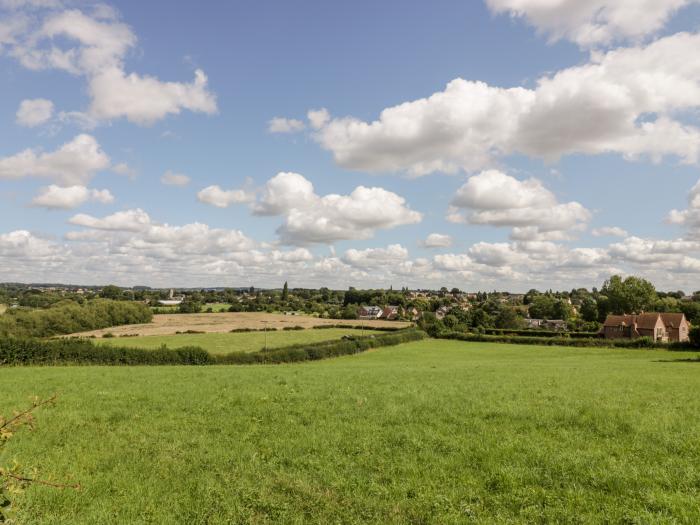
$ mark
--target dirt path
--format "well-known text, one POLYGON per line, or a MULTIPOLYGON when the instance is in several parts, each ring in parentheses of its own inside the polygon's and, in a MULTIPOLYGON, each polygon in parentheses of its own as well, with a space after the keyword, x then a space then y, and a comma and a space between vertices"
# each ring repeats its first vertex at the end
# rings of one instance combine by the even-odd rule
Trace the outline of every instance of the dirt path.
POLYGON ((299 326, 306 328, 322 325, 331 325, 340 324, 354 326, 362 324, 367 327, 379 327, 383 326, 400 327, 410 326, 410 323, 394 321, 370 321, 348 320, 322 319, 304 316, 289 316, 281 314, 253 313, 227 313, 175 314, 166 314, 154 315, 152 323, 119 326, 70 335, 89 336, 93 335, 100 337, 105 333, 109 332, 117 336, 128 334, 144 336, 151 335, 167 335, 190 330, 214 333, 228 332, 233 329, 240 328, 248 328, 261 329, 265 327, 280 329, 284 327, 299 326))

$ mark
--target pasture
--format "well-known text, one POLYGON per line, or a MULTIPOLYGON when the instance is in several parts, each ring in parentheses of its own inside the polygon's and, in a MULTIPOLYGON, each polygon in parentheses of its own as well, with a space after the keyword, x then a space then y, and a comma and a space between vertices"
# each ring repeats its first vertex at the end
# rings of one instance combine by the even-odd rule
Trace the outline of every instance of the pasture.
POLYGON ((170 348, 176 348, 186 346, 198 346, 214 354, 226 354, 234 352, 254 352, 263 349, 266 343, 268 348, 276 348, 305 343, 313 343, 337 339, 347 335, 357 336, 384 333, 378 331, 335 328, 326 329, 282 330, 263 332, 220 333, 190 334, 182 334, 159 336, 148 336, 99 339, 94 341, 98 344, 111 344, 119 346, 153 349, 164 345, 170 348))
POLYGON ((126 335, 148 336, 153 335, 174 335, 178 332, 193 330, 210 333, 216 333, 229 332, 234 329, 247 328, 261 330, 266 327, 281 329, 288 327, 300 326, 306 328, 322 325, 331 325, 342 324, 352 326, 363 324, 368 328, 375 327, 389 327, 402 328, 412 324, 405 322, 375 320, 370 321, 324 319, 308 316, 298 316, 279 314, 272 314, 261 312, 223 312, 221 313, 175 314, 154 314, 152 323, 120 326, 86 332, 73 335, 102 337, 105 333, 111 333, 117 336, 126 335))
POLYGON ((688 361, 698 354, 645 350, 540 347, 427 340, 341 358, 297 365, 182 367, 61 367, 0 369, 0 412, 25 405, 28 396, 61 393, 57 406, 40 411, 36 429, 13 438, 0 464, 14 458, 27 467, 37 467, 42 476, 81 482, 80 492, 34 486, 17 498, 20 523, 44 524, 107 523, 609 523, 700 523, 700 362, 688 361))

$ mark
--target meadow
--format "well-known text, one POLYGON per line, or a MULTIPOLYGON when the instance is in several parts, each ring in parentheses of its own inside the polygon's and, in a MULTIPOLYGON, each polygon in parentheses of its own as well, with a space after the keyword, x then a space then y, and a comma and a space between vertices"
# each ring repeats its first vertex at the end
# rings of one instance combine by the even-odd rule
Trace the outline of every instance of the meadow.
POLYGON ((261 350, 267 343, 267 348, 277 348, 299 344, 310 343, 339 339, 344 336, 358 336, 385 333, 376 331, 338 328, 328 328, 330 329, 279 330, 264 332, 219 333, 189 334, 184 333, 172 335, 108 338, 96 339, 95 344, 110 344, 120 346, 151 349, 158 348, 164 345, 170 348, 177 348, 185 346, 198 346, 214 354, 226 354, 234 352, 253 352, 261 350))
POLYGON ((80 367, 0 368, 0 412, 25 405, 29 396, 59 393, 57 406, 40 411, 36 429, 13 438, 0 464, 13 458, 53 479, 81 482, 81 492, 34 486, 17 498, 20 523, 495 523, 700 523, 700 364, 695 353, 646 350, 543 347, 427 340, 341 358, 294 365, 182 367, 80 367))
POLYGON ((413 324, 406 322, 378 320, 365 321, 351 320, 323 319, 318 317, 277 314, 271 314, 263 312, 222 312, 220 313, 174 314, 158 314, 153 316, 152 322, 148 323, 116 326, 104 329, 88 331, 73 335, 102 337, 106 333, 111 333, 118 336, 125 335, 137 335, 141 336, 160 335, 174 335, 178 332, 192 330, 210 333, 222 333, 241 328, 261 330, 265 328, 275 328, 280 330, 286 327, 297 327, 310 328, 315 326, 334 325, 341 324, 350 326, 363 325, 368 328, 377 327, 403 328, 413 324))

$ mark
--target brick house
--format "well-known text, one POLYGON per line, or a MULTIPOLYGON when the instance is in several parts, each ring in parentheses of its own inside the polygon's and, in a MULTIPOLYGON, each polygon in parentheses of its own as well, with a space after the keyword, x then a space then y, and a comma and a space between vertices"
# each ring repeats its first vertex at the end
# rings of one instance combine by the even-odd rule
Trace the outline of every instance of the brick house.
POLYGON ((608 339, 624 338, 651 337, 654 341, 665 342, 681 342, 688 341, 689 325, 683 313, 644 313, 637 315, 608 315, 601 330, 604 337, 608 339))

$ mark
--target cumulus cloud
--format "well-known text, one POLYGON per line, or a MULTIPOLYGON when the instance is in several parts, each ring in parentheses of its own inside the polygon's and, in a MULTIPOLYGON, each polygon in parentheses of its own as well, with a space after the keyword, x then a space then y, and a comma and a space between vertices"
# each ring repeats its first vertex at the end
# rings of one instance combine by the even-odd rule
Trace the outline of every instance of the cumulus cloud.
POLYGON ((598 237, 628 237, 628 232, 622 228, 618 227, 602 227, 600 228, 596 228, 591 231, 591 235, 598 237))
POLYGON ((185 186, 189 184, 191 180, 187 175, 176 173, 172 171, 168 170, 162 175, 160 180, 162 184, 166 185, 181 186, 185 186))
MULTIPOLYGON (((217 113, 216 96, 209 90, 207 76, 202 70, 196 70, 192 82, 166 82, 152 76, 126 72, 124 61, 129 51, 136 47, 137 37, 129 26, 119 20, 117 11, 108 6, 88 12, 64 8, 56 2, 32 6, 42 8, 32 10, 32 16, 14 13, 10 19, 16 22, 10 27, 6 21, 0 28, 0 45, 4 44, 10 55, 14 57, 25 67, 32 70, 59 69, 74 75, 85 77, 91 100, 88 112, 63 112, 63 120, 85 125, 96 121, 123 118, 140 125, 149 125, 170 115, 176 115, 185 110, 210 114, 217 113)), ((15 5, 15 9, 27 8, 27 3, 15 5)))
POLYGON ((370 248, 362 250, 352 249, 347 250, 341 259, 349 265, 362 268, 381 267, 387 265, 394 265, 408 259, 408 250, 399 244, 395 244, 382 248, 370 248))
POLYGON ((271 133, 279 133, 286 134, 299 132, 304 130, 305 126, 304 122, 296 119, 291 119, 280 117, 275 117, 268 122, 268 131, 271 133))
POLYGON ((448 235, 436 233, 430 233, 425 240, 421 241, 420 245, 426 248, 446 248, 451 246, 453 242, 452 237, 448 235))
POLYGON ((211 185, 198 192, 197 197, 200 202, 221 208, 226 208, 232 204, 251 203, 255 198, 255 194, 247 189, 241 189, 225 190, 217 185, 211 185))
POLYGON ((55 185, 51 185, 41 189, 39 193, 32 201, 32 206, 54 209, 73 209, 89 201, 92 201, 104 204, 108 204, 114 202, 114 197, 109 190, 105 189, 102 190, 90 189, 84 186, 77 185, 65 187, 55 185))
POLYGON ((532 240, 540 235, 553 232, 564 233, 579 230, 590 220, 591 214, 587 209, 577 202, 559 203, 553 193, 544 187, 541 181, 533 178, 522 181, 496 170, 489 170, 473 176, 458 190, 452 200, 448 218, 453 222, 466 222, 471 224, 514 227, 521 228, 517 233, 521 238, 527 238, 522 228, 529 228, 529 236, 532 240))
POLYGON ((700 129, 673 119, 683 112, 691 112, 700 107, 700 34, 677 33, 647 45, 591 54, 589 62, 539 79, 535 88, 503 88, 463 79, 452 80, 445 89, 428 97, 384 109, 377 120, 369 123, 352 117, 319 120, 314 137, 322 147, 332 152, 337 163, 344 168, 374 172, 405 172, 416 177, 436 172, 476 171, 491 167, 500 156, 519 153, 553 162, 566 155, 617 153, 629 159, 649 158, 655 162, 672 155, 689 164, 697 163, 700 157, 700 129))
POLYGON ((315 110, 309 110, 307 113, 307 117, 312 128, 318 130, 325 126, 330 120, 330 115, 327 109, 323 108, 315 110))
POLYGON ((621 40, 637 40, 657 32, 664 27, 672 15, 684 7, 697 2, 697 0, 561 0, 554 1, 541 0, 486 0, 487 5, 495 14, 507 13, 514 17, 523 18, 553 40, 565 38, 585 47, 608 44, 621 40))
POLYGON ((16 114, 16 121, 19 125, 27 127, 35 127, 46 123, 52 118, 54 110, 53 102, 48 99, 26 99, 21 102, 16 114))
POLYGON ((89 135, 82 134, 77 136, 71 141, 63 145, 53 152, 44 153, 37 150, 27 149, 9 157, 0 158, 0 179, 19 179, 29 177, 41 177, 50 178, 62 185, 84 185, 99 171, 104 170, 110 167, 110 159, 104 152, 95 138, 89 135))
POLYGON ((390 229, 403 225, 419 223, 422 219, 422 215, 408 207, 404 198, 383 188, 358 186, 350 195, 330 194, 322 197, 315 193, 312 183, 300 174, 281 172, 266 183, 262 196, 253 206, 254 213, 258 215, 283 216, 285 221, 278 231, 282 241, 289 244, 330 243, 342 240, 371 238, 376 229, 390 229))
POLYGON ((691 235, 695 237, 700 236, 700 179, 690 191, 688 195, 688 207, 684 210, 672 210, 667 217, 668 222, 672 224, 682 225, 688 228, 691 235))

